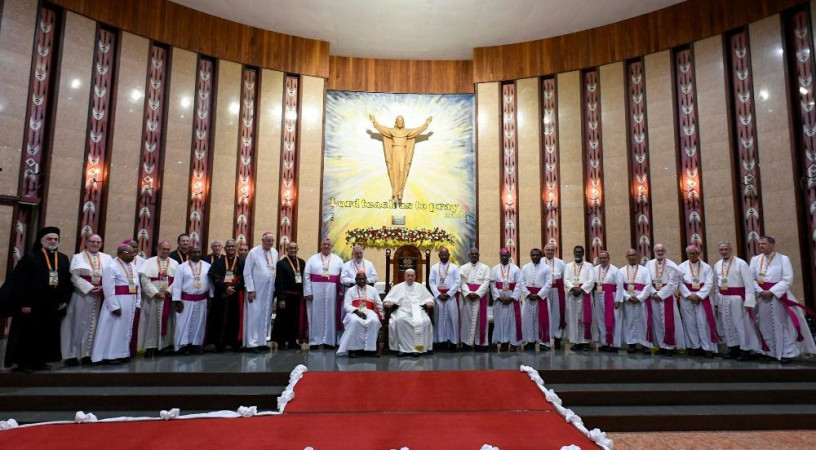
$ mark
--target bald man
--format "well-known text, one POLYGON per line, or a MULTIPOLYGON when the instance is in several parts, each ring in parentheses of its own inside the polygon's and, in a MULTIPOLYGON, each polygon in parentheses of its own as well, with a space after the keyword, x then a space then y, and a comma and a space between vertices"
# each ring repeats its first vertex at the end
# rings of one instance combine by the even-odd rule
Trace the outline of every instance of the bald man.
POLYGON ((678 290, 679 284, 682 280, 682 275, 678 266, 672 261, 666 257, 666 250, 664 245, 659 243, 653 247, 655 258, 649 261, 647 265, 653 289, 650 301, 647 305, 647 309, 653 329, 652 337, 654 342, 659 348, 658 353, 667 356, 673 356, 675 349, 685 349, 685 338, 679 310, 674 294, 678 290))
POLYGON ((378 275, 373 263, 363 257, 364 255, 363 248, 359 245, 355 245, 352 250, 352 259, 346 262, 343 266, 341 273, 341 283, 347 288, 356 285, 356 277, 358 273, 362 271, 366 274, 367 284, 373 286, 378 280, 378 275))

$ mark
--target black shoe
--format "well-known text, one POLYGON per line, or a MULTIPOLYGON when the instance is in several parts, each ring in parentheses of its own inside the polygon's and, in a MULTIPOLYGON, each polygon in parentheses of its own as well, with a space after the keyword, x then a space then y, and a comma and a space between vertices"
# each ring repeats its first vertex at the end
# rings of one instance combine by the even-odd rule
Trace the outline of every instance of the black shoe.
POLYGON ((609 347, 605 346, 607 345, 602 345, 597 348, 598 352, 607 352, 609 347))
POLYGON ((664 349, 663 355, 666 356, 673 356, 675 352, 674 349, 664 349))
POLYGON ((103 360, 102 363, 106 365, 117 365, 122 364, 122 360, 120 359, 113 359, 109 360, 103 360))
POLYGON ((651 355, 651 348, 649 347, 642 347, 642 349, 641 350, 644 355, 651 355))
POLYGON ((740 350, 738 356, 736 356, 736 360, 739 361, 748 361, 754 358, 753 354, 749 351, 746 351, 740 350))
POLYGON ((728 354, 724 355, 723 358, 728 359, 736 359, 740 356, 741 356, 740 350, 738 346, 733 346, 735 347, 729 347, 729 350, 728 354))
POLYGON ((36 371, 43 370, 51 370, 51 366, 49 364, 41 363, 33 366, 32 367, 33 370, 38 370, 36 371))
POLYGON ((204 354, 205 352, 205 350, 200 346, 192 346, 191 351, 192 353, 197 354, 204 354))
POLYGON ((572 344, 569 348, 569 350, 574 352, 576 351, 580 351, 581 349, 581 345, 579 344, 572 344))
POLYGON ((32 373, 33 371, 32 367, 26 366, 21 366, 17 365, 19 366, 13 368, 11 372, 26 373, 32 373))
POLYGON ((636 345, 634 344, 629 344, 628 347, 628 353, 635 353, 636 351, 636 345))
POLYGON ((258 349, 254 347, 250 347, 252 348, 247 348, 246 351, 248 353, 255 354, 260 353, 258 349))
POLYGON ((791 358, 789 358, 783 357, 779 359, 779 363, 784 364, 782 365, 788 364, 792 362, 791 358))
POLYGON ((192 346, 188 345, 183 347, 179 350, 179 353, 186 356, 191 354, 191 347, 192 346))
POLYGON ((309 348, 311 350, 318 350, 320 349, 320 345, 310 345, 309 348))
POLYGON ((464 351, 471 351, 473 350, 473 346, 465 344, 462 344, 461 350, 464 351))
POLYGON ((560 349, 562 340, 561 338, 554 338, 553 348, 556 349, 560 349))
POLYGON ((75 358, 69 358, 64 361, 64 365, 67 366, 72 367, 81 365, 79 359, 75 358))
POLYGON ((354 350, 349 350, 348 353, 348 357, 351 358, 357 358, 358 354, 358 351, 354 350))
POLYGON ((397 352, 396 356, 398 357, 402 357, 406 356, 406 353, 399 351, 401 352, 397 352))
POLYGON ((715 357, 715 356, 714 352, 708 351, 705 352, 705 357, 710 359, 715 357))
POLYGON ((156 353, 156 349, 150 348, 148 349, 146 349, 143 356, 145 357, 143 358, 152 358, 154 357, 156 353))
POLYGON ((92 361, 90 357, 86 356, 81 359, 81 364, 85 365, 89 365, 92 364, 92 361))

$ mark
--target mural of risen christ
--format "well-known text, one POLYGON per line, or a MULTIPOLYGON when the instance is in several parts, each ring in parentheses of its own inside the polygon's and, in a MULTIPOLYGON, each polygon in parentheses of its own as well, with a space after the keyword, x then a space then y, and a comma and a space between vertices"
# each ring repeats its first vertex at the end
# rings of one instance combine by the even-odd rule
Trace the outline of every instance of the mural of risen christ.
POLYGON ((416 128, 405 128, 405 122, 402 115, 397 116, 394 128, 388 128, 378 123, 372 113, 368 115, 375 129, 382 133, 384 154, 388 173, 392 189, 392 199, 398 202, 402 202, 403 194, 413 157, 416 138, 427 129, 432 120, 432 116, 428 118, 424 124, 416 128))

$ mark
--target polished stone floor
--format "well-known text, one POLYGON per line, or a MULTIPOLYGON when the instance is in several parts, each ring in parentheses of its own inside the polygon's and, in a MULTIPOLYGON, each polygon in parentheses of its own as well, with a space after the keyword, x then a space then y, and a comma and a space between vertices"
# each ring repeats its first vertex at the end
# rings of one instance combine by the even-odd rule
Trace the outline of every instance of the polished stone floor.
MULTIPOLYGON (((745 368, 766 369, 787 369, 816 368, 816 358, 800 358, 785 366, 773 361, 763 362, 757 361, 741 362, 719 358, 710 359, 679 354, 670 357, 659 355, 627 354, 624 350, 616 354, 592 352, 574 352, 567 350, 536 352, 530 350, 519 353, 475 352, 471 351, 454 353, 437 350, 434 354, 417 357, 398 357, 392 354, 375 357, 350 358, 346 356, 337 356, 332 349, 317 350, 275 350, 261 354, 227 352, 185 356, 177 355, 152 358, 135 357, 128 363, 114 366, 94 365, 74 367, 64 367, 60 364, 54 364, 51 372, 103 372, 112 373, 135 372, 151 373, 156 372, 289 372, 300 363, 315 371, 403 371, 458 370, 516 370, 523 364, 541 370, 605 369, 609 370, 628 369, 658 370, 695 369, 701 370, 745 368)), ((0 340, 0 354, 4 355, 6 340, 0 340)))

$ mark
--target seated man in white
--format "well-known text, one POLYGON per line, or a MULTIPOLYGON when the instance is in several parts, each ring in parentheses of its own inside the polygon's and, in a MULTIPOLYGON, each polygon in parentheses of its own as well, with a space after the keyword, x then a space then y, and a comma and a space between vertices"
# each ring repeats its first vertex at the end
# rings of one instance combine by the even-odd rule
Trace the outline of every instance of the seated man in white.
POLYGON ((380 321, 383 313, 383 304, 376 289, 368 284, 366 272, 361 270, 356 274, 355 285, 347 289, 344 299, 344 310, 345 314, 343 319, 344 331, 340 340, 337 355, 348 354, 352 359, 362 353, 371 356, 376 355, 379 330, 382 326, 380 321))
POLYGON ((413 268, 405 271, 405 282, 398 284, 392 288, 384 300, 383 304, 385 309, 389 309, 393 306, 398 306, 397 310, 392 313, 389 325, 389 348, 400 356, 410 355, 415 356, 428 351, 432 351, 433 339, 433 326, 428 314, 434 306, 434 297, 421 283, 415 283, 416 276, 413 268))

